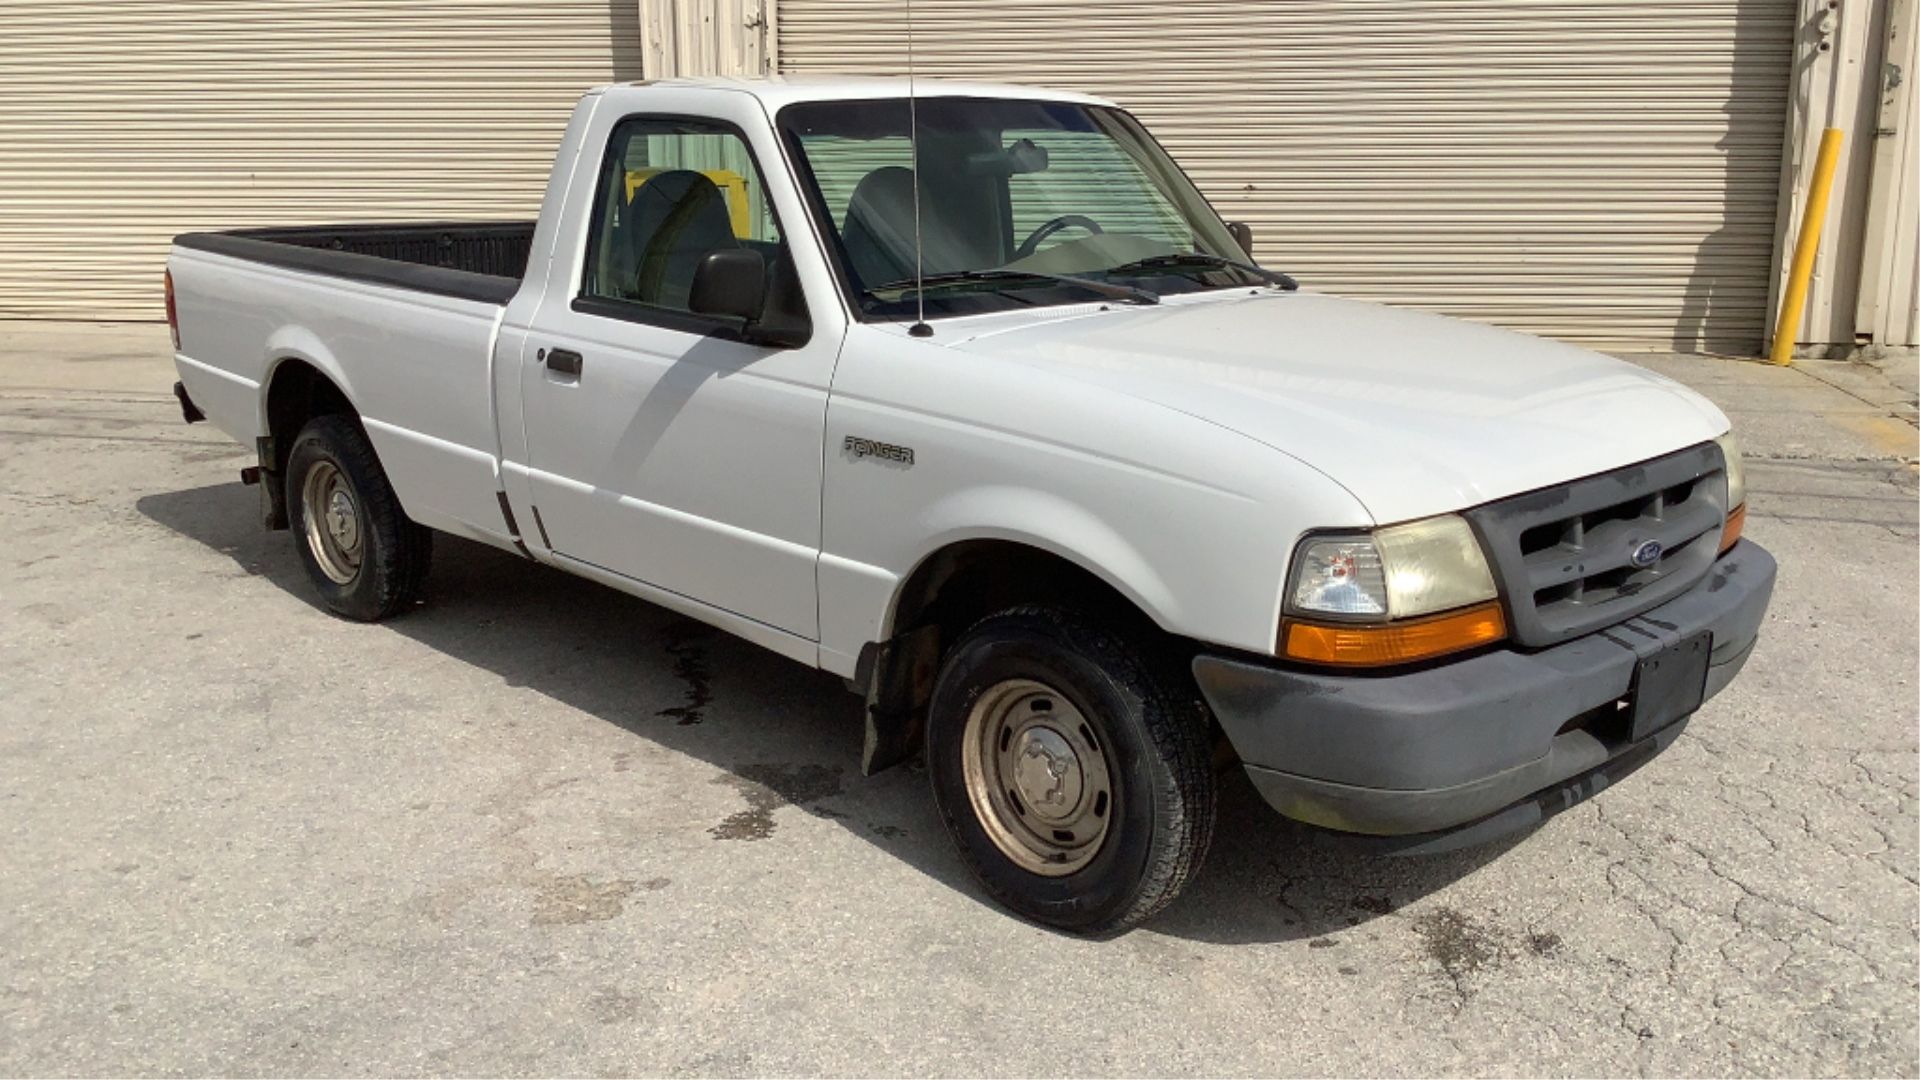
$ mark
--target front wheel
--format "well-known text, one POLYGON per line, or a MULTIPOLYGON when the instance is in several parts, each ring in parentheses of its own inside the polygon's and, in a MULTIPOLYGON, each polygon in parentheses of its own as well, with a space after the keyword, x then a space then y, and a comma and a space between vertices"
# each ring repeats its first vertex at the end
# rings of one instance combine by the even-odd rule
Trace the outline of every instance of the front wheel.
POLYGON ((383 620, 407 607, 422 593, 431 554, 431 532, 406 517, 367 438, 356 421, 347 416, 329 415, 312 419, 297 436, 289 454, 287 469, 290 522, 301 560, 323 603, 338 615, 361 621, 383 620))
POLYGON ((1215 791, 1207 722, 1196 695, 1176 670, 1087 617, 1056 609, 1027 606, 992 616, 969 630, 949 652, 935 686, 928 719, 928 762, 937 803, 960 852, 985 888, 1010 909, 1037 921, 1079 934, 1112 933, 1141 922, 1172 902, 1203 859, 1214 821, 1215 791))

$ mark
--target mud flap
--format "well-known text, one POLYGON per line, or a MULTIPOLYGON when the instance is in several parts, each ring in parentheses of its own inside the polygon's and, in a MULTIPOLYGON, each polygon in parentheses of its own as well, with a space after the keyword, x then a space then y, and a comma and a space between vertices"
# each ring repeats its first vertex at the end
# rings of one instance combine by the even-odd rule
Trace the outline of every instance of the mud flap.
POLYGON ((182 381, 176 381, 173 385, 173 393, 181 407, 184 422, 188 425, 205 421, 206 417, 201 409, 192 400, 182 381))
POLYGON ((866 682, 866 719, 862 766, 863 775, 871 775, 913 758, 923 741, 925 712, 937 670, 939 635, 937 626, 926 626, 883 642, 872 651, 866 682))
POLYGON ((287 530, 290 526, 287 504, 285 477, 279 470, 275 443, 270 436, 256 438, 256 453, 259 464, 241 470, 242 483, 249 485, 258 485, 260 489, 262 522, 265 528, 274 531, 287 530))

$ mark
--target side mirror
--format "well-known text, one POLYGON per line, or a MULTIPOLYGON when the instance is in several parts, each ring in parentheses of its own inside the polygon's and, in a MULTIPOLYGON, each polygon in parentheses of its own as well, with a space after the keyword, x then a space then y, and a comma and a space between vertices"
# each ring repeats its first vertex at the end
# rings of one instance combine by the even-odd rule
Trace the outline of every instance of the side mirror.
POLYGON ((767 289, 765 260, 759 252, 748 248, 713 250, 702 258, 695 271, 689 297, 689 309, 696 314, 738 318, 750 323, 757 321, 764 311, 767 289))
POLYGON ((1227 222, 1227 228, 1229 232, 1250 261, 1253 255, 1253 234, 1249 225, 1244 222, 1227 222))

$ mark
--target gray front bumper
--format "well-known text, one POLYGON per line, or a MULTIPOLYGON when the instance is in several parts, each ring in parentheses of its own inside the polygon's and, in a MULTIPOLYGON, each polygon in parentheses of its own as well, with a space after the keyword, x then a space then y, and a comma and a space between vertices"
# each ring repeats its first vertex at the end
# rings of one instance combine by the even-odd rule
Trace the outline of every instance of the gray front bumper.
POLYGON ((1719 559, 1704 581, 1667 603, 1593 634, 1536 653, 1504 649, 1406 674, 1375 676, 1314 672, 1219 656, 1199 655, 1192 666, 1200 688, 1264 798, 1284 815, 1323 827, 1381 837, 1461 831, 1475 841, 1528 824, 1593 792, 1668 746, 1685 721, 1629 743, 1614 706, 1628 697, 1638 660, 1706 629, 1714 634, 1705 694, 1710 698, 1728 683, 1752 651, 1777 572, 1770 554, 1744 540, 1719 559))

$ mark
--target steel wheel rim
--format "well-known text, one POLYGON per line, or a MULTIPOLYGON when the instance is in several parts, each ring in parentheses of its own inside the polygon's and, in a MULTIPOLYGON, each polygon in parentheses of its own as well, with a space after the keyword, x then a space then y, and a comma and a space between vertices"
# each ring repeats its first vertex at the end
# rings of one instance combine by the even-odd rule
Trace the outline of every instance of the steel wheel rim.
POLYGON ((302 514, 307 545, 321 571, 335 584, 346 585, 353 581, 360 569, 364 544, 364 527, 356 494, 344 473, 331 462, 318 461, 309 468, 302 482, 302 514))
POLYGON ((1103 739, 1088 720, 1064 695, 1032 679, 1011 679, 988 688, 969 711, 963 736, 962 765, 968 797, 977 821, 1002 854, 1026 871, 1046 876, 1063 876, 1083 868, 1098 854, 1109 832, 1114 808, 1113 787, 1103 739))

